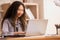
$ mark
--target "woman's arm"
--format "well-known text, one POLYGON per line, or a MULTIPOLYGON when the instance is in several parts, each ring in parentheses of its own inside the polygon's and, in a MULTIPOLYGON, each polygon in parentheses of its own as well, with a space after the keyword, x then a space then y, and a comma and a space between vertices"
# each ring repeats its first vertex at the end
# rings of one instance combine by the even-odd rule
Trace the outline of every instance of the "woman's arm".
POLYGON ((25 32, 14 32, 14 35, 19 34, 25 34, 25 32))

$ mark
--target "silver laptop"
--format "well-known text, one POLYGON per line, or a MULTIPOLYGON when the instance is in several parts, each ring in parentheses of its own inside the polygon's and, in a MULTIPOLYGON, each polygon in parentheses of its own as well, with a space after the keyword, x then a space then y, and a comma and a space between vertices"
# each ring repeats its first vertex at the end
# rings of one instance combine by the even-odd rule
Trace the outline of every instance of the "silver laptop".
POLYGON ((46 31, 47 25, 48 20, 29 20, 27 27, 26 34, 26 36, 33 36, 40 35, 44 35, 46 31))

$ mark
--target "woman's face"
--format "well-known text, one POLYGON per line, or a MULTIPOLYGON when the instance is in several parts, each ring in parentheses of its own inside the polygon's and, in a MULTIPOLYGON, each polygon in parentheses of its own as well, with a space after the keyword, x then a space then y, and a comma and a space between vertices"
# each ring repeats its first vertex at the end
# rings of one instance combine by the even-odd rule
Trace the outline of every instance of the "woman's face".
POLYGON ((23 15, 24 11, 24 9, 22 5, 20 5, 17 11, 17 17, 21 17, 23 15))

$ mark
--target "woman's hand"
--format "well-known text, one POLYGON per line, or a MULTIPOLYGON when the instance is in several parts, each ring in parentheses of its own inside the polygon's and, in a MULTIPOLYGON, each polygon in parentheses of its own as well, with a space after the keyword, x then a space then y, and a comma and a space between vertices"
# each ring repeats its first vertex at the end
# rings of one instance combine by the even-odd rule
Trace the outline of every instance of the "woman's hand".
POLYGON ((24 31, 20 32, 14 32, 14 34, 25 34, 27 32, 22 32, 24 31))

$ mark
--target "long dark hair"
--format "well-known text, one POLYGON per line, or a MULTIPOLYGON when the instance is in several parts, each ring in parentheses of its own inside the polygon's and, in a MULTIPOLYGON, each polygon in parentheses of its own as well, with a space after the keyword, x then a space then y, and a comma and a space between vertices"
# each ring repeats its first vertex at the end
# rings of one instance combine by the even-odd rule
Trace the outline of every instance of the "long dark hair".
MULTIPOLYGON (((8 19, 11 18, 11 20, 15 19, 16 14, 17 15, 17 11, 20 5, 22 5, 24 9, 24 12, 23 15, 19 18, 22 24, 21 24, 23 26, 21 27, 24 32, 25 29, 24 29, 25 28, 25 21, 27 20, 25 19, 25 7, 24 4, 21 2, 20 1, 16 1, 11 4, 10 7, 7 9, 6 13, 2 21, 2 25, 3 25, 4 20, 8 18, 8 19)), ((12 24, 14 26, 16 25, 14 23, 12 24)), ((13 22, 15 22, 13 21, 13 22)), ((3 26, 2 27, 3 27, 3 26)))

